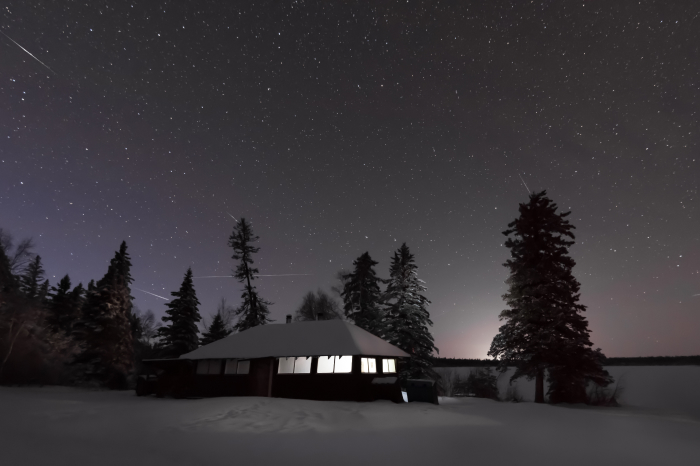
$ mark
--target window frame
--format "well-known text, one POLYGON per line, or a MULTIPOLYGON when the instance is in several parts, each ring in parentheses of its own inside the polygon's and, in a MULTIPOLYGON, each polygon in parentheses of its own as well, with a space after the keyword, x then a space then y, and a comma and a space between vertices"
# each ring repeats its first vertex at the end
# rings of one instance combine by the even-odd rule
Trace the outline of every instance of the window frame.
POLYGON ((395 374, 397 373, 396 366, 397 366, 396 362, 396 358, 382 358, 382 373, 387 374, 395 374), (389 362, 393 362, 393 371, 388 370, 389 366, 389 362))
POLYGON ((246 360, 240 359, 242 360, 238 360, 237 366, 237 370, 236 375, 249 375, 250 371, 251 359, 244 359, 246 360), (240 372, 241 367, 242 365, 246 368, 246 372, 240 372))
POLYGON ((233 359, 229 358, 225 360, 223 375, 229 376, 233 375, 237 375, 238 361, 238 359, 233 359), (230 365, 231 366, 233 366, 233 371, 229 372, 230 365))
POLYGON ((294 373, 295 359, 294 357, 279 357, 278 359, 277 357, 278 364, 277 371, 277 375, 287 375, 292 374, 294 373), (284 369, 289 369, 289 371, 284 370, 286 371, 282 372, 281 370, 284 362, 285 363, 289 363, 290 361, 291 359, 291 367, 284 369))
POLYGON ((378 374, 377 368, 376 357, 361 357, 361 361, 360 365, 362 374, 378 374), (373 371, 371 366, 374 366, 373 371))
POLYGON ((293 372, 291 373, 296 374, 310 374, 312 373, 313 363, 313 358, 310 356, 303 356, 299 357, 294 357, 293 372), (303 360, 308 361, 308 371, 306 372, 297 372, 297 361, 301 359, 305 359, 303 360))

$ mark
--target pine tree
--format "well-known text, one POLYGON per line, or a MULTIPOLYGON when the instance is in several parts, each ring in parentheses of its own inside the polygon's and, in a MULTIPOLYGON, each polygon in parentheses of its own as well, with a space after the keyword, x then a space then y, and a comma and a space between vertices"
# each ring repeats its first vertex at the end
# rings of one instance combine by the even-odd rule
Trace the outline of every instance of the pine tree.
POLYGON ((198 307, 199 303, 193 284, 193 276, 191 268, 188 268, 179 290, 170 293, 175 298, 166 304, 168 310, 162 320, 171 324, 161 327, 158 331, 166 356, 177 357, 183 354, 188 353, 198 348, 199 342, 197 324, 201 319, 198 307))
POLYGON ((200 344, 203 346, 214 342, 224 338, 232 333, 232 330, 226 327, 224 320, 221 314, 217 313, 214 317, 211 323, 202 336, 200 344))
POLYGON ((499 360, 501 370, 512 364, 517 368, 511 380, 524 376, 536 380, 535 402, 544 403, 544 377, 547 370, 550 383, 549 397, 552 402, 584 402, 586 383, 590 381, 606 387, 612 380, 600 363, 602 353, 591 350, 587 320, 581 315, 587 308, 578 302, 580 285, 571 272, 576 262, 568 255, 568 248, 574 244, 573 225, 566 219, 571 212, 556 214, 557 205, 546 197, 546 191, 531 194, 528 204, 520 204, 520 216, 508 225, 503 234, 508 237, 505 246, 510 249, 511 257, 504 265, 509 269, 508 290, 504 297, 509 308, 501 312, 499 319, 505 322, 492 342, 489 355, 499 360))
POLYGON ((241 218, 230 237, 228 245, 233 248, 234 252, 232 259, 240 261, 234 273, 234 277, 245 286, 242 296, 243 302, 236 312, 240 317, 234 329, 240 332, 259 325, 264 325, 272 321, 268 318, 269 312, 268 307, 271 303, 260 297, 256 288, 252 283, 259 272, 257 268, 252 267, 253 262, 252 255, 259 252, 259 248, 251 245, 260 238, 253 233, 252 228, 245 218, 241 218))
POLYGON ((82 308, 84 291, 82 284, 78 284, 71 292, 71 281, 67 273, 58 283, 56 286, 52 286, 48 294, 48 308, 47 323, 50 330, 55 333, 70 334, 71 328, 79 317, 82 308))
POLYGON ((394 253, 390 268, 390 274, 385 295, 386 305, 386 323, 387 341, 400 348, 411 355, 411 359, 401 368, 399 375, 404 380, 410 378, 435 377, 431 359, 434 352, 438 352, 429 329, 432 324, 427 307, 431 302, 422 294, 427 290, 422 281, 418 277, 414 257, 405 243, 394 253))
POLYGON ((73 363, 83 368, 83 382, 100 384, 112 388, 126 388, 127 380, 133 369, 133 344, 129 319, 132 306, 129 284, 133 281, 130 274, 131 263, 127 250, 126 242, 122 242, 119 250, 111 261, 106 274, 88 293, 82 317, 73 327, 73 336, 80 346, 80 351, 73 363))
POLYGON ((36 255, 33 261, 29 263, 24 273, 21 277, 21 288, 25 295, 30 299, 41 299, 42 285, 41 283, 44 277, 44 270, 42 265, 40 256, 36 255))
POLYGON ((347 275, 347 280, 344 285, 344 289, 341 295, 343 299, 345 316, 350 319, 358 326, 381 338, 385 337, 385 333, 381 303, 381 292, 379 284, 381 280, 377 277, 374 268, 378 263, 371 258, 367 251, 353 262, 354 268, 353 272, 347 275))

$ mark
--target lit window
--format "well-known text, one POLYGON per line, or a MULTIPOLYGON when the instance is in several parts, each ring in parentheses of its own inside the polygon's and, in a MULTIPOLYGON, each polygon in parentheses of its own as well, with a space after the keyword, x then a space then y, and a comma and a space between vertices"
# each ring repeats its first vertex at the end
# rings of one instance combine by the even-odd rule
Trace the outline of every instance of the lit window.
POLYGON ((294 373, 311 373, 311 365, 312 359, 309 357, 296 357, 294 365, 294 373))
POLYGON ((243 361, 238 361, 237 370, 237 374, 247 374, 249 373, 250 365, 250 360, 247 360, 243 361))
POLYGON ((376 373, 376 359, 374 358, 361 358, 361 372, 364 373, 376 373))
POLYGON ((352 370, 352 356, 335 356, 335 362, 334 373, 350 373, 352 370))
POLYGON ((197 363, 197 374, 206 374, 208 373, 209 365, 209 361, 207 360, 198 360, 197 363))
POLYGON ((382 369, 383 373, 395 373, 396 371, 395 363, 395 359, 383 359, 382 362, 382 369))
POLYGON ((317 373, 332 373, 334 368, 334 356, 322 356, 318 358, 317 373))
POLYGON ((288 374, 294 372, 294 357, 289 357, 287 358, 278 358, 279 362, 278 371, 279 374, 288 374))
POLYGON ((225 370, 224 374, 236 374, 237 366, 237 360, 233 359, 230 359, 226 361, 225 370))
POLYGON ((213 375, 217 375, 221 373, 221 360, 217 359, 213 360, 210 360, 209 363, 208 374, 213 375))

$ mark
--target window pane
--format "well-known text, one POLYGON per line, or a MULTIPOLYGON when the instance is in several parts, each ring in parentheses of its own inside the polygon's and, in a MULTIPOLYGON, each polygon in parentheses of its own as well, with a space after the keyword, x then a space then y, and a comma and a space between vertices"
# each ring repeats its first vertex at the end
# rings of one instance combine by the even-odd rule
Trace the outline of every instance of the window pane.
POLYGON ((238 361, 237 374, 248 374, 249 372, 250 364, 250 360, 246 360, 244 361, 238 361))
POLYGON ((311 373, 311 366, 312 358, 301 357, 297 357, 295 361, 294 368, 294 373, 311 373))
POLYGON ((233 359, 230 359, 226 361, 225 372, 225 374, 234 374, 236 373, 237 365, 237 360, 233 359))
POLYGON ((334 373, 350 373, 352 370, 352 356, 335 356, 335 368, 334 373))
POLYGON ((334 357, 322 356, 318 358, 318 362, 317 373, 332 373, 334 368, 334 357))
POLYGON ((197 363, 197 374, 206 374, 208 373, 209 361, 207 360, 198 360, 197 363))
POLYGON ((209 363, 209 367, 208 374, 212 375, 216 375, 220 374, 221 370, 221 361, 220 359, 216 359, 214 360, 210 360, 209 363))
POLYGON ((370 358, 368 359, 369 367, 369 373, 375 373, 377 372, 376 363, 376 359, 374 358, 370 358))
POLYGON ((294 360, 293 356, 288 358, 278 358, 279 362, 278 371, 279 374, 286 374, 293 373, 294 365, 294 360))
POLYGON ((367 373, 368 371, 368 367, 367 358, 361 358, 361 372, 363 373, 367 373))
POLYGON ((394 373, 396 372, 395 365, 395 360, 393 359, 383 359, 382 362, 382 369, 384 373, 394 373))

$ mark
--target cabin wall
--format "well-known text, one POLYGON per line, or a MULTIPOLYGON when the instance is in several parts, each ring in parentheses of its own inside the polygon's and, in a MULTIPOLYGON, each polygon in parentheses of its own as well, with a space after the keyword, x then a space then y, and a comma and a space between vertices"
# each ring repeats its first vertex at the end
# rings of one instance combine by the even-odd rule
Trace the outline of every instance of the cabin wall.
POLYGON ((383 374, 380 361, 382 357, 376 357, 378 362, 377 373, 371 374, 361 373, 361 356, 353 356, 352 373, 342 373, 317 374, 317 358, 313 358, 310 374, 277 374, 278 362, 276 358, 252 359, 249 374, 222 374, 194 375, 193 394, 199 396, 255 396, 319 400, 352 401, 371 401, 383 399, 399 402, 403 400, 398 382, 391 384, 372 384, 375 378, 397 377, 397 373, 383 374))

